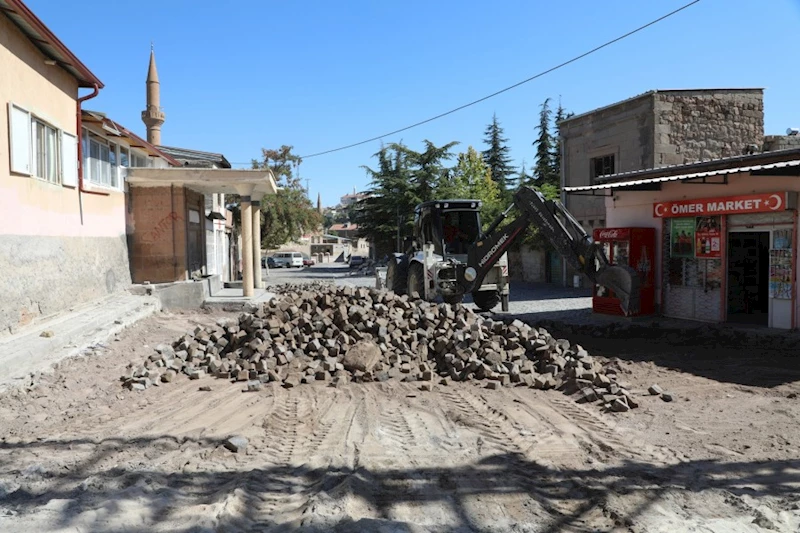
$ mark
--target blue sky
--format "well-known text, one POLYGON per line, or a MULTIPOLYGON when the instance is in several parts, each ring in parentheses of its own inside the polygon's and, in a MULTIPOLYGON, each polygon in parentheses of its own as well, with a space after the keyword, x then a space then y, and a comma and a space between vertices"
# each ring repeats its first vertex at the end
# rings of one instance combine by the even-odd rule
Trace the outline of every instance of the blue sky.
MULTIPOLYGON (((350 144, 410 125, 526 79, 684 5, 690 0, 436 1, 275 1, 141 0, 134 2, 83 0, 78 3, 53 0, 25 0, 27 4, 107 86, 85 107, 99 110, 144 136, 140 114, 145 104, 145 83, 151 40, 155 45, 166 121, 162 129, 163 144, 223 153, 237 167, 244 167, 265 148, 293 145, 302 156, 350 144)), ((787 127, 799 127, 797 37, 800 24, 800 0, 703 0, 680 13, 571 65, 469 108, 387 139, 421 149, 423 138, 440 145, 455 140, 464 152, 470 144, 483 150, 483 132, 495 112, 505 132, 516 164, 532 165, 539 106, 548 96, 578 114, 653 89, 724 87, 764 87, 766 134, 783 134, 787 127)), ((299 169, 314 201, 320 192, 324 205, 334 205, 342 194, 367 187, 368 180, 361 165, 374 166, 379 140, 353 148, 305 160, 299 169)))

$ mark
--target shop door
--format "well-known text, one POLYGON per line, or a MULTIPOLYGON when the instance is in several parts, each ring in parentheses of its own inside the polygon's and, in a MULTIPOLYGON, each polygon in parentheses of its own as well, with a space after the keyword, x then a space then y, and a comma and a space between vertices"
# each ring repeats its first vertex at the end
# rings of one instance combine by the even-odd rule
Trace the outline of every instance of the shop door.
POLYGON ((728 245, 728 321, 733 322, 768 326, 769 292, 769 256, 770 234, 767 230, 759 232, 733 232, 729 234, 728 245))

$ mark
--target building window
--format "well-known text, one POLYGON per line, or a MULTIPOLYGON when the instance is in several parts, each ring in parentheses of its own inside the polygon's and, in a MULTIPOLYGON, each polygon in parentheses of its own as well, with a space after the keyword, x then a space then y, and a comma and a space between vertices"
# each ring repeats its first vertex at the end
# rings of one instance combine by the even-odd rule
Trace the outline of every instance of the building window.
POLYGON ((84 179, 93 184, 116 189, 120 187, 119 166, 118 145, 107 141, 101 137, 84 129, 83 134, 83 140, 85 163, 84 179))
POLYGON ((144 168, 152 166, 152 165, 149 159, 146 155, 142 155, 136 152, 131 152, 131 166, 134 167, 144 168))
POLYGON ((130 163, 129 152, 128 148, 120 146, 119 155, 119 165, 126 168, 130 167, 130 163))
POLYGON ((61 184, 74 187, 77 183, 77 145, 75 136, 60 129, 16 104, 8 103, 9 127, 9 145, 10 169, 12 173, 39 178, 53 184, 61 184))
POLYGON ((615 158, 614 154, 610 154, 593 158, 590 161, 590 168, 592 181, 593 180, 598 177, 613 174, 615 173, 615 158))
POLYGON ((33 152, 33 175, 52 183, 60 183, 59 160, 59 132, 54 128, 38 119, 34 118, 32 122, 32 131, 34 151, 33 152))

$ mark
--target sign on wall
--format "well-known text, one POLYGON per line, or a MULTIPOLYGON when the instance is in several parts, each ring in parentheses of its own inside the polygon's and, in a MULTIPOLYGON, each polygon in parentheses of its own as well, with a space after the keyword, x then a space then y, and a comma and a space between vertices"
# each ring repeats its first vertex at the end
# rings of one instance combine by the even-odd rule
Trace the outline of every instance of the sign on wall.
POLYGON ((695 217, 672 220, 671 227, 671 257, 694 257, 694 247, 695 217))
POLYGON ((709 216, 707 217, 696 217, 695 242, 695 257, 706 259, 715 259, 721 257, 720 216, 709 216))
POLYGON ((657 218, 711 216, 718 215, 758 213, 783 211, 789 208, 788 192, 777 192, 748 195, 662 202, 653 203, 653 216, 657 218))

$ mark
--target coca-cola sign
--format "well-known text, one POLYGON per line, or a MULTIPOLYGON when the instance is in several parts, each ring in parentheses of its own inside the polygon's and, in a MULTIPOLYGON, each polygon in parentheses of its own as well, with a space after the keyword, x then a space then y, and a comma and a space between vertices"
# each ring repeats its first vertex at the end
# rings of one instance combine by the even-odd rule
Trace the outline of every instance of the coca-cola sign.
POLYGON ((594 230, 594 236, 595 240, 607 241, 612 240, 628 240, 630 233, 630 228, 598 228, 594 230))

